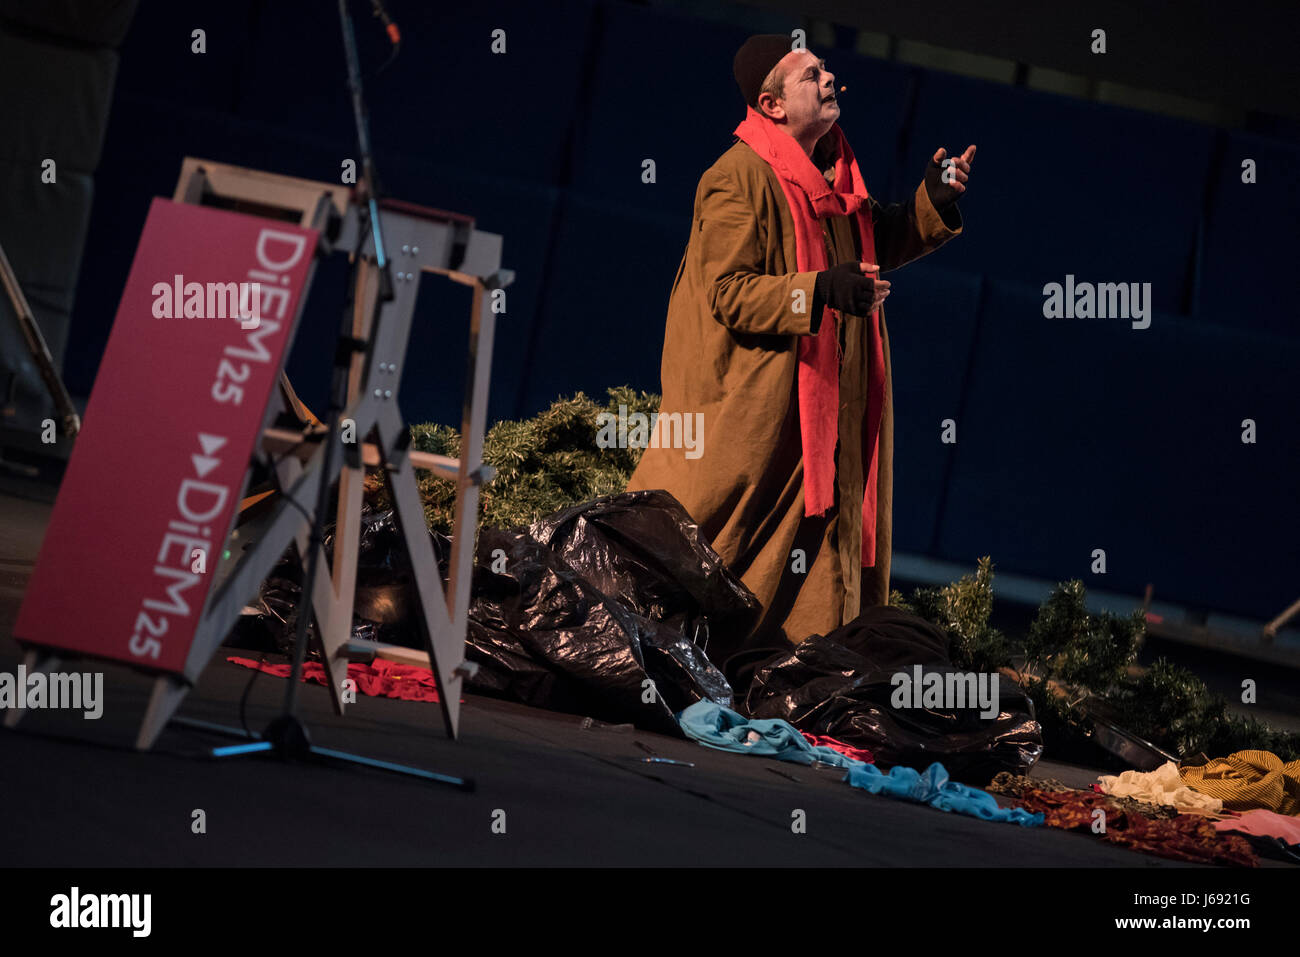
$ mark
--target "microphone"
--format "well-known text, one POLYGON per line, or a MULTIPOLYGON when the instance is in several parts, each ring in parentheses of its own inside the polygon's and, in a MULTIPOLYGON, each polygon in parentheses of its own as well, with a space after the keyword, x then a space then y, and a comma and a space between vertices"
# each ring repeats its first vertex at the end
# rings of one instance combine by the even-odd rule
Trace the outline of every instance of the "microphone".
POLYGON ((381 20, 386 33, 394 47, 400 46, 401 40, 400 31, 387 12, 380 0, 370 0, 374 11, 373 15, 381 20))

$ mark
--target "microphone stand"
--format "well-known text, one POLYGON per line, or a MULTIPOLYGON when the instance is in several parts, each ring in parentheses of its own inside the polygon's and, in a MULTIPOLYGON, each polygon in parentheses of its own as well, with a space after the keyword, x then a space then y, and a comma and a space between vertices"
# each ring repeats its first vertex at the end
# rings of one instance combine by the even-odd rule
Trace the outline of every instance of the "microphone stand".
MULTIPOLYGON (((361 157, 361 181, 356 194, 360 220, 332 375, 330 400, 322 451, 321 475, 305 559, 301 595, 298 607, 291 670, 282 713, 269 724, 259 741, 212 750, 214 758, 271 752, 285 759, 346 761, 473 791, 474 781, 314 746, 307 729, 296 713, 312 612, 312 597, 323 546, 325 516, 329 506, 334 459, 341 417, 347 405, 349 372, 354 354, 368 352, 371 342, 352 336, 354 303, 367 236, 372 240, 379 279, 379 299, 381 303, 394 299, 390 265, 385 250, 376 193, 374 169, 353 24, 345 0, 337 0, 348 69, 353 110, 361 157)), ((347 444, 342 451, 349 467, 357 468, 361 465, 359 441, 347 444)), ((373 341, 380 314, 378 309, 369 334, 373 341)))

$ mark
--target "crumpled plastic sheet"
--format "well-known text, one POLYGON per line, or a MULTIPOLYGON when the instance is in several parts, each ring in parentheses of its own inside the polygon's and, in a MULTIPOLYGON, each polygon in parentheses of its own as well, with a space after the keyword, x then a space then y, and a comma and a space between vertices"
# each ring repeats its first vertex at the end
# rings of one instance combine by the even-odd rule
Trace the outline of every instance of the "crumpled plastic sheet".
POLYGON ((813 635, 789 652, 778 655, 757 667, 742 710, 754 717, 783 718, 802 731, 826 735, 871 751, 879 764, 921 766, 940 760, 955 779, 982 786, 1001 770, 1021 775, 1036 763, 1043 751, 1042 731, 1034 716, 1032 701, 1009 679, 1000 678, 997 717, 981 718, 980 709, 894 708, 894 674, 921 665, 923 674, 952 672, 947 633, 925 620, 888 605, 865 610, 859 618, 826 636, 813 635))
MULTIPOLYGON (((480 666, 466 688, 540 706, 681 736, 674 714, 703 698, 730 707, 731 686, 695 641, 746 633, 761 611, 757 600, 713 552, 686 511, 667 492, 651 491, 607 496, 559 511, 528 528, 480 530, 471 585, 466 658, 480 666)), ((358 597, 352 637, 420 648, 410 565, 392 512, 363 512, 358 564, 358 597)), ((268 577, 253 607, 278 652, 290 651, 302 576, 291 552, 268 577)), ((435 533, 433 539, 442 577, 446 579, 451 540, 435 533)))
POLYGON ((557 512, 524 529, 480 531, 471 605, 467 656, 481 666, 475 687, 509 695, 527 703, 681 735, 674 714, 702 699, 730 707, 732 688, 693 638, 748 630, 760 611, 757 600, 709 547, 684 509, 665 491, 643 491, 603 497, 557 512))
MULTIPOLYGON (((410 565, 394 512, 365 509, 361 516, 358 545, 358 563, 352 637, 383 643, 416 646, 415 631, 411 622, 413 591, 410 565)), ((247 605, 257 612, 240 618, 236 646, 288 655, 292 653, 303 570, 293 548, 289 548, 261 585, 257 597, 247 605)), ((430 533, 435 555, 444 579, 451 549, 450 538, 439 533, 430 533)), ((334 525, 328 525, 322 543, 327 558, 333 559, 334 525)), ((308 658, 320 659, 315 643, 315 622, 307 628, 311 641, 308 658)))
POLYGON ((695 646, 708 654, 712 637, 724 645, 737 644, 748 635, 762 611, 760 603, 713 550, 685 509, 667 491, 647 490, 607 496, 560 511, 534 522, 528 529, 531 538, 549 547, 600 591, 649 620, 655 621, 690 639, 695 646))

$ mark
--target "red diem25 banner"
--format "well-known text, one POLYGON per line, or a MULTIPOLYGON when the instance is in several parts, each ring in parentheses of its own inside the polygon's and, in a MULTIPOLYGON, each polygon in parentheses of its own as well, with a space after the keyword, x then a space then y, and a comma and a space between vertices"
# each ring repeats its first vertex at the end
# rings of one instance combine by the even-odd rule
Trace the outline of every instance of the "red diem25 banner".
POLYGON ((231 212, 156 199, 152 203, 90 399, 13 635, 24 642, 124 662, 153 671, 183 674, 198 620, 211 589, 213 573, 234 521, 248 466, 300 307, 316 247, 317 231, 231 212))

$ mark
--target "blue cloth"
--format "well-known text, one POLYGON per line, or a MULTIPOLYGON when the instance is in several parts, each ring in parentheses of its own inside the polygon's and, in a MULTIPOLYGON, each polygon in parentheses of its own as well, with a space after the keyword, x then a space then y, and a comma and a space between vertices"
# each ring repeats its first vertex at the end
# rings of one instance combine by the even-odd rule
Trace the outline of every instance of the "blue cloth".
POLYGON ((871 767, 829 748, 812 746, 794 726, 781 719, 747 719, 735 712, 706 700, 700 700, 680 713, 678 719, 683 731, 694 740, 709 747, 731 752, 756 754, 809 765, 816 761, 842 768, 871 767))
POLYGON ((875 794, 927 804, 938 809, 997 822, 1008 822, 1027 827, 1040 826, 1045 822, 1043 813, 1030 813, 1020 808, 1000 808, 992 794, 950 780, 943 765, 935 761, 923 774, 911 768, 895 765, 887 775, 873 765, 852 759, 829 748, 812 746, 794 726, 781 719, 746 719, 739 713, 702 699, 677 715, 684 734, 706 746, 730 752, 756 754, 809 765, 816 761, 847 769, 846 783, 875 794))
POLYGON ((950 781, 944 766, 936 761, 922 774, 911 768, 895 765, 887 775, 873 765, 863 764, 850 768, 846 779, 849 784, 876 794, 927 804, 938 809, 992 821, 1013 823, 1027 827, 1041 826, 1045 821, 1042 813, 1031 813, 1021 808, 1000 808, 992 795, 982 790, 950 781))

